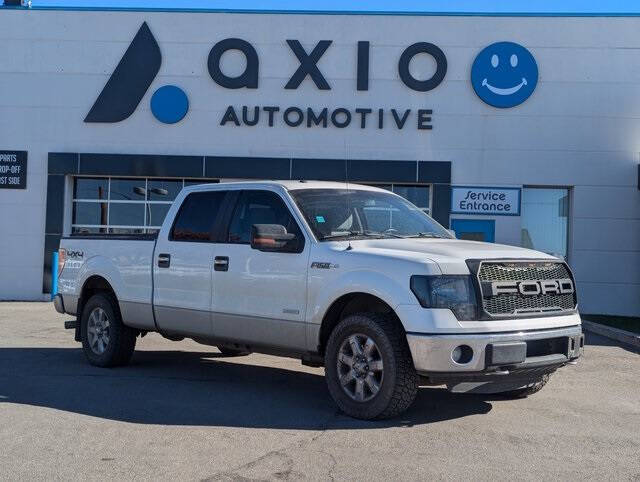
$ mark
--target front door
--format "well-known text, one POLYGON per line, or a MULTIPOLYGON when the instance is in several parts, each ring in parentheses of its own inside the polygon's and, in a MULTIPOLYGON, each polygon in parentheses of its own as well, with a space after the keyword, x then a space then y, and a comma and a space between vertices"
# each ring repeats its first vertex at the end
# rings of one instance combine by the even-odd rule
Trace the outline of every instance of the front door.
POLYGON ((154 259, 154 306, 157 324, 160 330, 170 333, 199 336, 211 336, 212 332, 211 310, 212 302, 214 247, 215 236, 214 227, 224 199, 225 191, 209 191, 207 192, 193 192, 186 197, 179 210, 173 228, 157 241, 154 259))
POLYGON ((213 329, 215 337, 234 341, 294 349, 304 349, 306 345, 305 320, 309 243, 305 242, 300 253, 264 252, 250 248, 251 227, 255 224, 279 224, 285 226, 288 232, 304 237, 301 230, 283 199, 276 192, 263 190, 241 191, 229 222, 228 231, 221 243, 215 245, 216 269, 214 273, 213 329))
POLYGON ((453 219, 451 222, 451 227, 455 232, 458 239, 489 242, 495 242, 495 220, 463 219, 453 219))

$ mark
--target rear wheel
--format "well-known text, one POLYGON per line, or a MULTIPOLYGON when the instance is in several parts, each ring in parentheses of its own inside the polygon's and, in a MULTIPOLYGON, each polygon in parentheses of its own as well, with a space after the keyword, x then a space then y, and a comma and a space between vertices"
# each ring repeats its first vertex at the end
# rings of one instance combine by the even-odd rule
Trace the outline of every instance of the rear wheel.
POLYGON ((84 354, 92 365, 103 367, 112 367, 128 364, 135 349, 137 331, 124 325, 122 321, 118 305, 114 297, 106 292, 91 297, 84 307, 81 318, 81 337, 84 354))
POLYGON ((382 419, 395 416, 405 411, 415 400, 418 387, 418 376, 415 370, 404 332, 396 321, 385 315, 373 313, 365 313, 350 316, 341 321, 333 331, 328 341, 325 356, 325 370, 329 392, 341 410, 352 417, 362 419, 382 419))

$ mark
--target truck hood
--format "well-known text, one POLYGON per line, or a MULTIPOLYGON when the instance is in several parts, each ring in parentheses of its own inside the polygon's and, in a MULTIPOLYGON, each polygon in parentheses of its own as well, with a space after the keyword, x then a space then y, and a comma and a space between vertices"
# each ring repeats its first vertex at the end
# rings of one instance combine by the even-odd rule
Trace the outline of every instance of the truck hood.
POLYGON ((390 239, 356 240, 351 242, 353 252, 360 252, 399 258, 405 260, 414 260, 422 263, 430 261, 437 263, 443 274, 468 274, 466 259, 524 259, 528 260, 539 259, 558 260, 554 257, 538 251, 512 246, 482 242, 452 239, 412 238, 410 239, 390 239))

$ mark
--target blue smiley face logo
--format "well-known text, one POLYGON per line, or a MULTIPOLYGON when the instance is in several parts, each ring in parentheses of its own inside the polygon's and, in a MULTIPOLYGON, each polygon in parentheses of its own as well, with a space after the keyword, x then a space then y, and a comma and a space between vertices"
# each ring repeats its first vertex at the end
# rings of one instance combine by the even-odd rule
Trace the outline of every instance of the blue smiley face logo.
POLYGON ((471 82, 476 93, 485 103, 498 108, 509 108, 519 105, 529 98, 535 89, 538 81, 538 68, 535 60, 531 53, 524 47, 518 44, 510 42, 499 42, 490 45, 482 50, 474 60, 471 71, 471 82))

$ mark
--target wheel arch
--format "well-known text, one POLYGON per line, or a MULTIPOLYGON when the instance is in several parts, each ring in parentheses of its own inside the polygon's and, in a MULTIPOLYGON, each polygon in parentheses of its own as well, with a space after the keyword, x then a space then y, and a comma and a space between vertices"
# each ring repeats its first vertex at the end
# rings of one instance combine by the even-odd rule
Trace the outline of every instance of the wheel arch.
POLYGON ((107 279, 99 275, 90 275, 84 282, 79 294, 77 314, 78 319, 82 316, 82 312, 87 301, 96 294, 101 293, 107 293, 113 296, 117 302, 117 297, 114 289, 107 279))
POLYGON ((343 319, 353 314, 360 313, 379 313, 389 315, 400 327, 404 332, 404 328, 399 318, 392 307, 386 301, 375 295, 364 292, 353 292, 342 295, 334 300, 324 314, 321 324, 318 337, 318 353, 323 356, 326 345, 333 330, 343 319))

